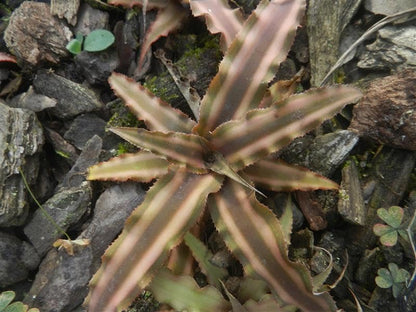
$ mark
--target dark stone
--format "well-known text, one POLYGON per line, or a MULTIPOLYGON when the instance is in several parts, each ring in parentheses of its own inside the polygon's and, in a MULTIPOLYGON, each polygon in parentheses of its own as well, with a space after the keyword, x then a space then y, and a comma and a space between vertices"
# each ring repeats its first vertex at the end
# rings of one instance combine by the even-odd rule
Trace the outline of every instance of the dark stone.
POLYGON ((403 69, 407 67, 416 67, 416 44, 414 39, 416 35, 416 26, 412 25, 405 27, 401 25, 399 26, 386 26, 380 29, 377 34, 377 38, 375 42, 366 46, 366 50, 360 56, 360 60, 357 64, 358 67, 366 69, 379 70, 393 69, 394 70, 403 69))
POLYGON ((79 149, 83 150, 86 143, 89 139, 96 135, 102 138, 105 133, 106 122, 102 119, 92 114, 87 114, 76 117, 64 135, 64 138, 70 142, 79 149))
POLYGON ((86 3, 83 3, 80 7, 78 11, 78 19, 77 23, 74 28, 74 33, 76 34, 80 33, 85 36, 89 34, 92 31, 96 29, 108 29, 109 15, 107 12, 97 9, 93 8, 86 3))
MULTIPOLYGON (((105 250, 120 232, 126 219, 131 213, 143 200, 145 193, 137 183, 126 183, 119 185, 115 185, 107 189, 97 200, 92 221, 86 229, 78 238, 89 239, 90 243, 88 246, 77 248, 73 256, 69 256, 63 249, 59 250, 52 249, 44 259, 30 291, 24 301, 31 306, 37 307, 42 311, 66 312, 74 309, 82 303, 88 291, 88 282, 101 264, 101 257, 105 250)), ((75 311, 85 311, 82 307, 75 311)))
POLYGON ((52 145, 54 149, 55 153, 57 153, 63 157, 68 164, 73 165, 77 159, 78 157, 78 153, 75 147, 69 143, 57 132, 51 129, 47 128, 45 128, 46 134, 48 140, 52 145))
POLYGON ((111 48, 104 51, 98 52, 91 52, 83 51, 75 56, 75 62, 81 71, 88 82, 92 85, 101 84, 105 84, 108 78, 113 71, 117 68, 119 64, 118 55, 116 50, 111 48))
POLYGON ((332 175, 339 166, 345 161, 353 147, 355 146, 358 141, 358 136, 351 131, 346 130, 342 130, 336 132, 318 136, 316 138, 312 138, 309 136, 302 137, 294 140, 282 154, 282 158, 288 162, 309 168, 311 170, 328 177, 332 175))
POLYGON ((354 161, 355 160, 347 161, 342 170, 342 180, 339 191, 338 210, 342 217, 347 221, 356 224, 361 225, 365 225, 365 218, 367 213, 366 208, 363 197, 361 185, 359 177, 359 173, 354 161))
POLYGON ((49 214, 49 219, 40 208, 36 210, 32 218, 24 228, 24 232, 36 249, 39 255, 43 256, 48 250, 52 248, 52 244, 60 237, 63 235, 50 220, 50 218, 65 231, 71 226, 76 224, 81 218, 87 210, 91 203, 91 191, 89 183, 85 182, 85 184, 79 187, 68 187, 62 189, 44 203, 43 206, 44 210, 49 214))
POLYGON ((61 312, 66 312, 72 310, 81 304, 88 291, 87 285, 92 275, 91 268, 92 255, 90 246, 86 247, 78 251, 72 256, 67 254, 63 249, 59 250, 54 249, 50 250, 43 260, 29 293, 23 301, 31 307, 37 307, 40 311, 61 312))
POLYGON ((365 0, 364 2, 364 6, 366 10, 373 12, 375 14, 388 15, 392 15, 401 11, 410 10, 408 9, 414 8, 415 2, 414 4, 414 0, 405 0, 390 2, 382 0, 365 0))
POLYGON ((20 108, 28 109, 35 112, 39 112, 47 108, 55 107, 56 103, 56 100, 41 94, 37 94, 31 85, 27 92, 22 93, 16 96, 10 101, 9 106, 13 107, 20 108))
POLYGON ((32 66, 36 66, 40 63, 49 63, 58 64, 62 58, 69 55, 66 45, 72 37, 72 32, 61 20, 51 15, 49 4, 30 1, 24 1, 20 7, 13 11, 7 28, 4 34, 4 39, 8 48, 18 59, 24 63, 32 66))
POLYGON ((382 255, 380 250, 378 247, 371 250, 365 250, 364 253, 360 259, 357 264, 357 269, 355 270, 354 277, 355 281, 368 289, 372 289, 376 286, 375 282, 375 278, 377 275, 377 268, 381 268, 384 264, 382 255))
POLYGON ((19 171, 21 169, 29 184, 33 184, 37 177, 39 164, 38 155, 44 142, 43 133, 41 126, 34 112, 26 110, 11 108, 5 105, 0 100, 0 200, 0 226, 8 226, 21 225, 25 218, 28 210, 26 192, 24 184, 19 171))
POLYGON ((353 109, 353 117, 350 128, 358 133, 360 136, 374 140, 382 144, 386 144, 395 147, 411 150, 416 150, 416 112, 415 108, 416 92, 416 70, 406 70, 397 74, 382 78, 376 79, 370 83, 365 95, 353 109))
POLYGON ((62 182, 59 186, 59 188, 66 187, 77 187, 82 185, 86 180, 86 175, 88 168, 98 162, 102 146, 102 141, 100 137, 94 135, 85 145, 84 149, 78 158, 76 162, 69 172, 65 176, 62 182))
POLYGON ((62 119, 66 119, 74 117, 78 115, 100 109, 103 105, 98 97, 91 89, 79 84, 73 82, 63 77, 47 71, 41 71, 37 73, 33 83, 36 91, 49 97, 56 99, 57 103, 55 107, 50 109, 50 112, 58 118, 62 119))
POLYGON ((29 271, 36 269, 40 261, 40 259, 34 248, 29 243, 22 241, 13 235, 2 232, 0 232, 0 287, 3 288, 18 282, 24 280, 28 277, 29 271))

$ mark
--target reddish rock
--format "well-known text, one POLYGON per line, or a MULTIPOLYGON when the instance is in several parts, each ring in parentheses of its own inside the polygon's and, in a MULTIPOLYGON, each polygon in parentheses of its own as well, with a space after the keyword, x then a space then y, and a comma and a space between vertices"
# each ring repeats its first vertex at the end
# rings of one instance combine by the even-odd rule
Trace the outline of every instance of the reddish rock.
POLYGON ((72 37, 72 33, 68 27, 59 19, 51 15, 49 4, 29 1, 24 1, 21 6, 14 11, 10 18, 10 22, 4 34, 4 39, 9 50, 22 62, 30 65, 35 66, 43 62, 58 64, 61 58, 68 55, 68 51, 66 49, 66 45, 72 37))
POLYGON ((380 143, 399 148, 411 150, 416 150, 416 70, 407 69, 397 74, 374 80, 369 86, 364 96, 358 104, 354 108, 352 121, 349 129, 357 132, 361 137, 370 138, 380 143))

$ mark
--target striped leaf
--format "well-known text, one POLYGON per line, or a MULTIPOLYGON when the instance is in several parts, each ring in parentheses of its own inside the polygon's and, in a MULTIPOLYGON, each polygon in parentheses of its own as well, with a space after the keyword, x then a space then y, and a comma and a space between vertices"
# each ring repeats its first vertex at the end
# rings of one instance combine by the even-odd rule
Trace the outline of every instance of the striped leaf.
POLYGON ((216 151, 220 152, 234 169, 238 170, 278 150, 289 143, 293 139, 304 134, 318 126, 321 122, 331 117, 347 104, 355 101, 362 95, 356 88, 340 86, 323 89, 315 89, 289 98, 283 102, 266 109, 260 109, 249 112, 244 120, 228 122, 215 129, 210 140, 211 144, 216 151))
POLYGON ((204 15, 206 20, 207 27, 212 34, 221 33, 224 39, 226 48, 230 46, 236 35, 242 29, 243 20, 241 12, 237 9, 230 9, 227 1, 223 0, 191 0, 190 3, 191 9, 194 16, 199 16, 204 15))
POLYGON ((169 304, 175 311, 181 311, 218 312, 224 311, 225 312, 230 311, 230 304, 223 297, 219 290, 209 285, 202 288, 199 287, 194 279, 190 276, 176 276, 167 270, 163 270, 157 274, 150 285, 150 289, 158 301, 169 304))
POLYGON ((148 152, 140 152, 133 154, 124 154, 118 157, 113 158, 110 160, 90 167, 88 171, 88 180, 102 180, 123 181, 132 180, 142 182, 148 182, 154 179, 162 176, 168 173, 169 162, 167 160, 148 152))
POLYGON ((168 104, 164 102, 138 83, 132 79, 117 73, 113 73, 109 79, 109 83, 116 94, 123 99, 129 108, 137 117, 139 119, 144 121, 149 130, 164 131, 175 131, 189 133, 195 124, 192 120, 188 118, 185 114, 178 110, 173 108, 168 104))
POLYGON ((219 190, 221 183, 219 177, 213 174, 201 175, 196 175, 180 171, 166 175, 158 180, 148 192, 144 201, 132 214, 128 219, 124 229, 117 240, 109 247, 103 258, 103 264, 91 282, 91 291, 89 297, 89 312, 115 311, 119 308, 127 307, 130 303, 150 281, 153 274, 166 260, 169 250, 176 246, 182 239, 187 230, 192 226, 200 215, 205 205, 208 194, 219 190))
POLYGON ((244 173, 257 185, 261 185, 261 186, 274 191, 312 190, 321 189, 338 189, 338 184, 328 179, 305 168, 288 164, 280 160, 263 159, 244 169, 244 173))
POLYGON ((299 263, 292 263, 287 256, 287 249, 280 225, 274 214, 265 206, 256 200, 253 194, 249 195, 246 189, 231 180, 227 180, 220 192, 210 197, 208 205, 215 224, 223 237, 226 244, 243 265, 246 273, 258 275, 265 280, 273 291, 287 303, 293 304, 306 311, 336 311, 335 303, 328 296, 315 296, 312 292, 311 278, 307 269, 299 263))
POLYGON ((186 165, 190 167, 202 170, 206 168, 203 160, 203 156, 205 151, 203 145, 206 141, 205 139, 196 135, 173 132, 163 133, 165 132, 148 131, 144 129, 132 128, 110 128, 111 131, 131 143, 141 148, 154 153, 158 155, 166 157, 170 160, 186 165))
POLYGON ((15 56, 9 54, 4 52, 0 52, 0 62, 8 62, 17 63, 16 58, 15 56))
POLYGON ((296 28, 303 13, 305 4, 303 0, 263 0, 246 22, 229 49, 220 65, 218 73, 212 81, 201 103, 200 118, 195 131, 201 134, 207 134, 225 121, 242 118, 249 109, 256 108, 262 99, 267 88, 267 84, 273 77, 277 70, 279 65, 286 57, 294 37, 296 28))
POLYGON ((184 19, 187 15, 187 13, 182 6, 173 0, 168 0, 167 6, 163 9, 159 11, 157 15, 155 20, 147 31, 146 36, 141 46, 141 49, 138 64, 140 68, 147 52, 150 48, 151 44, 163 36, 167 36, 170 32, 178 28, 184 19))

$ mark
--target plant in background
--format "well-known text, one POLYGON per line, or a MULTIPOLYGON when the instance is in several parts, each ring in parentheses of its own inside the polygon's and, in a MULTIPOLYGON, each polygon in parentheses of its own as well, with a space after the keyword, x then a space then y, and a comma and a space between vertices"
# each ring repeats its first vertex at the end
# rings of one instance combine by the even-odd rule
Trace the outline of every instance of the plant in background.
POLYGON ((114 35, 110 31, 102 29, 97 29, 88 34, 85 38, 82 34, 78 33, 74 39, 73 39, 67 44, 66 49, 70 51, 73 54, 79 54, 83 50, 90 52, 97 52, 102 51, 106 49, 114 43, 115 39, 114 35))
POLYGON ((382 208, 377 209, 377 215, 387 224, 376 223, 373 228, 373 232, 380 237, 380 243, 388 247, 396 245, 399 234, 403 239, 408 240, 408 236, 406 232, 406 226, 402 223, 403 219, 404 212, 402 207, 397 206, 393 206, 388 209, 382 208))
POLYGON ((394 263, 389 263, 388 268, 381 268, 377 271, 378 275, 375 279, 377 285, 381 288, 392 288, 393 296, 394 298, 398 298, 398 297, 404 290, 407 286, 407 284, 410 278, 410 274, 407 270, 400 268, 394 263))
MULTIPOLYGON (((114 73, 109 79, 110 85, 137 117, 145 122, 147 129, 127 128, 111 128, 110 130, 141 149, 137 154, 126 154, 89 168, 89 179, 122 181, 131 180, 146 182, 157 179, 148 192, 143 202, 127 220, 124 230, 103 256, 103 264, 90 283, 91 290, 87 299, 90 312, 115 311, 127 306, 145 287, 149 287, 158 299, 168 303, 176 310, 224 311, 244 309, 251 311, 265 311, 265 306, 274 310, 280 308, 284 303, 308 311, 336 311, 335 303, 328 293, 314 295, 310 273, 304 265, 290 261, 287 254, 288 244, 287 224, 282 225, 269 208, 256 199, 256 195, 265 196, 254 185, 274 191, 291 190, 336 189, 335 183, 305 169, 286 164, 269 156, 298 136, 305 134, 336 113, 346 104, 356 101, 361 93, 354 88, 343 86, 310 90, 306 93, 289 96, 278 82, 267 89, 280 63, 286 58, 305 7, 304 0, 263 0, 244 24, 240 25, 234 40, 228 43, 228 49, 216 75, 201 102, 189 101, 197 122, 157 98, 138 83, 120 74, 114 73), (211 218, 227 246, 243 266, 247 278, 254 278, 265 289, 257 297, 241 296, 238 300, 228 293, 229 301, 225 300, 219 290, 224 272, 209 265, 206 259, 208 252, 198 253, 204 246, 197 238, 204 233, 203 220, 211 218), (212 285, 200 288, 192 277, 192 262, 195 258, 212 285), (187 294, 180 301, 175 290, 179 289, 187 294)), ((191 1, 191 4, 210 3, 216 5, 216 16, 231 12, 223 0, 191 1)), ((230 33, 230 26, 216 24, 224 36, 230 33)))
POLYGON ((26 305, 21 302, 17 301, 12 303, 15 297, 15 293, 12 291, 5 291, 1 293, 0 294, 0 312, 41 312, 36 308, 30 308, 26 305))
POLYGON ((378 275, 375 279, 376 285, 381 288, 392 288, 393 297, 396 298, 403 294, 404 290, 413 283, 416 277, 416 248, 414 240, 414 224, 416 220, 416 210, 410 222, 403 222, 404 212, 403 208, 397 206, 393 206, 388 209, 380 208, 377 211, 377 215, 387 224, 382 224, 378 223, 374 225, 373 232, 378 236, 380 236, 380 243, 387 247, 391 247, 395 246, 398 240, 399 236, 404 239, 401 242, 404 248, 409 248, 409 242, 412 249, 414 260, 414 268, 412 276, 406 269, 400 268, 400 270, 396 263, 389 263, 388 268, 381 268, 377 271, 378 275))

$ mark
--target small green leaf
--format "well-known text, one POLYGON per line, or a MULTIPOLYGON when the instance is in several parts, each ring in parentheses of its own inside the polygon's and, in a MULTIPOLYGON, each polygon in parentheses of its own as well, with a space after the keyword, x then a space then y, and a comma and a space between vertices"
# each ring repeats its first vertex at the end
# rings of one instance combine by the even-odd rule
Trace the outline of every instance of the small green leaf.
POLYGON ((73 39, 66 45, 66 49, 70 52, 75 55, 79 54, 81 51, 82 45, 82 41, 81 41, 76 38, 74 39, 73 39))
POLYGON ((397 242, 399 233, 404 239, 408 239, 406 233, 401 227, 400 229, 403 218, 404 212, 402 208, 398 206, 393 206, 388 209, 382 208, 377 210, 378 216, 388 225, 382 224, 375 224, 373 228, 374 233, 378 236, 380 236, 380 241, 383 245, 388 246, 394 246, 397 242))
POLYGON ((21 302, 14 302, 5 308, 2 312, 26 312, 27 310, 27 306, 26 306, 21 302))
POLYGON ((393 230, 385 234, 380 237, 380 242, 384 245, 389 247, 392 246, 396 245, 398 239, 398 235, 396 230, 392 229, 393 230))
POLYGON ((409 272, 404 269, 399 269, 399 267, 394 263, 389 263, 389 265, 388 266, 394 281, 394 283, 406 283, 410 276, 409 272))
POLYGON ((388 246, 388 247, 393 246, 397 243, 398 235, 397 230, 388 225, 384 224, 378 224, 380 223, 373 225, 373 231, 375 235, 380 236, 380 241, 383 245, 388 246))
POLYGON ((202 288, 200 288, 191 276, 176 276, 166 269, 158 272, 150 285, 150 288, 155 297, 158 301, 167 303, 173 307, 176 311, 199 311, 203 312, 214 311, 229 311, 230 309, 229 303, 225 300, 220 292, 215 287, 208 285, 202 288))
POLYGON ((401 225, 404 213, 403 209, 401 207, 397 206, 393 206, 388 209, 389 210, 382 208, 378 209, 377 212, 378 216, 387 224, 396 229, 401 225))
POLYGON ((15 293, 12 291, 5 291, 0 294, 0 311, 3 311, 13 300, 15 296, 15 293))
POLYGON ((205 245, 197 238, 189 232, 187 232, 184 237, 184 241, 191 251, 194 257, 197 261, 200 267, 202 272, 206 275, 208 280, 210 284, 219 288, 220 288, 220 281, 226 279, 224 278, 228 275, 225 269, 214 265, 210 261, 213 255, 205 245))
POLYGON ((401 294, 406 286, 406 284, 410 277, 410 273, 404 269, 399 268, 396 263, 388 263, 388 269, 382 268, 378 270, 378 275, 375 280, 377 285, 381 288, 388 288, 392 287, 393 297, 396 298, 401 294))
POLYGON ((379 286, 381 288, 390 288, 393 284, 393 280, 391 274, 389 270, 385 268, 382 268, 378 270, 378 275, 375 280, 378 287, 379 286))
POLYGON ((373 226, 373 232, 378 236, 382 236, 396 230, 391 227, 391 226, 383 224, 378 223, 373 226))
POLYGON ((102 51, 109 47, 115 40, 115 38, 113 34, 109 31, 102 29, 98 29, 91 32, 91 33, 86 36, 84 43, 84 50, 86 51, 93 52, 102 51))

